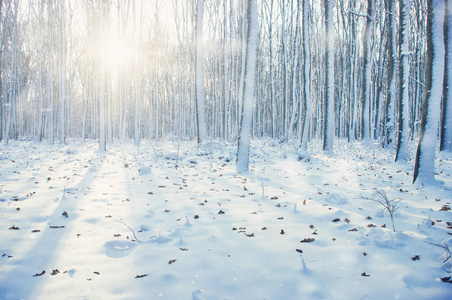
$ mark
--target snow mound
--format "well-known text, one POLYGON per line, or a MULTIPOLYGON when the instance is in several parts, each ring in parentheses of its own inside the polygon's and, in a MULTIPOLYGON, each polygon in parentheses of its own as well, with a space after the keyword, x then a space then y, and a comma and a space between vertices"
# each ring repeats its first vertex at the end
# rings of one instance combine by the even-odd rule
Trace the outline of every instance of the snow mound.
POLYGON ((359 244, 363 245, 367 245, 368 241, 370 241, 376 246, 380 248, 392 248, 405 246, 407 244, 403 241, 408 237, 401 232, 395 232, 388 230, 384 230, 380 228, 374 228, 366 233, 361 233, 360 238, 358 236, 359 244))
POLYGON ((65 152, 65 154, 69 155, 73 155, 78 154, 78 151, 74 149, 67 149, 65 152))
POLYGON ((164 154, 164 158, 167 160, 171 160, 173 161, 178 160, 179 156, 178 152, 176 151, 169 151, 164 154))
POLYGON ((344 205, 348 203, 348 200, 344 197, 341 196, 337 194, 331 194, 325 198, 325 202, 332 204, 340 205, 344 205))
POLYGON ((297 155, 297 160, 301 162, 310 162, 312 158, 307 152, 299 152, 297 155))

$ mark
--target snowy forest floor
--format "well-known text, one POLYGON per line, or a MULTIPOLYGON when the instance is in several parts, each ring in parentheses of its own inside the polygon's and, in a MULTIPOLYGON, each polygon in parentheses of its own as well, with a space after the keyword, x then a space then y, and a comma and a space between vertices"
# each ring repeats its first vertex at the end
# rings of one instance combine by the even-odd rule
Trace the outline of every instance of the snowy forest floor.
POLYGON ((9 146, 0 145, 0 299, 452 299, 451 262, 447 251, 452 249, 452 199, 452 155, 441 153, 437 157, 436 178, 443 182, 433 187, 411 185, 413 162, 394 163, 392 151, 377 146, 368 148, 358 144, 335 143, 335 155, 323 155, 318 144, 311 146, 309 160, 298 161, 296 151, 272 141, 255 141, 252 146, 251 172, 244 175, 235 173, 235 144, 212 142, 200 148, 193 142, 143 143, 138 149, 131 144, 113 146, 107 153, 98 153, 98 144, 72 141, 63 147, 12 141, 9 146), (401 199, 394 217, 395 233, 387 210, 378 202, 377 190, 384 190, 389 200, 401 199))

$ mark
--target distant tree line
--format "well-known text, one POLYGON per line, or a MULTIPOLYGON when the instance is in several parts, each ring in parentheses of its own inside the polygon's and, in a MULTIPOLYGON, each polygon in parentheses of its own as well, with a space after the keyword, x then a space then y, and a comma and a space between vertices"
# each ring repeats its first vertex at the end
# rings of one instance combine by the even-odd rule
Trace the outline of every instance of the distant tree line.
MULTIPOLYGON (((65 143, 67 138, 98 139, 101 150, 106 150, 116 140, 133 139, 138 146, 141 139, 196 139, 200 142, 215 139, 238 141, 245 107, 250 107, 250 133, 253 138, 270 138, 289 144, 305 152, 311 139, 322 139, 325 151, 333 151, 333 138, 371 143, 394 148, 394 159, 407 158, 409 140, 419 140, 431 148, 452 151, 452 112, 451 5, 449 0, 288 0, 221 0, 152 0, 0 0, 0 116, 1 122, 0 139, 6 143, 12 139, 26 138, 53 143, 65 143), (257 9, 257 41, 254 68, 255 76, 246 76, 250 23, 250 6, 257 9), (251 105, 246 102, 247 77, 253 80, 253 97, 251 105)), ((418 156, 422 156, 422 148, 418 147, 418 156)))

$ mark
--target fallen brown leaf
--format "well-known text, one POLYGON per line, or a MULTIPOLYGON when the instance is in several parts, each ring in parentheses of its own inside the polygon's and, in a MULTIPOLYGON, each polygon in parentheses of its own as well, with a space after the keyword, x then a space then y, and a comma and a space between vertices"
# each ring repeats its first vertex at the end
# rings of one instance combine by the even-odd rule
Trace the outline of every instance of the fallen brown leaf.
POLYGON ((304 238, 304 239, 299 242, 302 243, 310 243, 315 241, 315 239, 313 238, 304 238))

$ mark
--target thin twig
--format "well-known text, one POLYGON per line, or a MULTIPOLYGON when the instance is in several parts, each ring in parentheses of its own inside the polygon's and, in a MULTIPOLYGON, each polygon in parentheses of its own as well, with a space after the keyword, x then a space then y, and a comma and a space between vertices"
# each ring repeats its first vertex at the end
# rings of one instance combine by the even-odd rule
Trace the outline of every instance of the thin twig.
POLYGON ((446 251, 447 255, 446 259, 442 262, 444 263, 448 261, 451 257, 451 253, 449 248, 447 244, 446 244, 443 239, 442 243, 446 245, 445 246, 438 244, 433 243, 426 241, 425 242, 425 243, 442 248, 446 251))
POLYGON ((119 220, 115 220, 120 223, 121 223, 127 227, 129 228, 133 235, 136 241, 140 242, 140 241, 136 236, 134 232, 131 227, 126 224, 123 222, 119 220))

